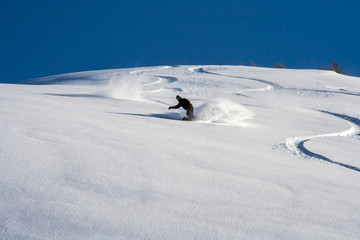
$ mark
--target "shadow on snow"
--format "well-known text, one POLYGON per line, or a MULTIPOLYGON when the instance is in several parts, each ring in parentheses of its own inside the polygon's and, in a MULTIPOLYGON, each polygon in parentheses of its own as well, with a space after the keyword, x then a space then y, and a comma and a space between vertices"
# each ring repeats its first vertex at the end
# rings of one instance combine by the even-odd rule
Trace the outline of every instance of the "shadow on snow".
POLYGON ((49 93, 44 93, 43 95, 53 96, 66 97, 83 98, 105 98, 107 97, 99 95, 93 94, 65 94, 49 93))
POLYGON ((299 142, 297 146, 300 151, 304 154, 308 156, 316 158, 320 160, 321 160, 334 164, 344 167, 348 169, 353 170, 359 172, 360 172, 360 169, 354 166, 346 164, 340 162, 334 161, 322 155, 318 154, 315 153, 308 150, 304 145, 309 139, 299 142))
POLYGON ((156 118, 171 120, 181 120, 181 115, 179 113, 175 113, 157 114, 143 114, 131 113, 127 113, 111 112, 114 114, 126 115, 131 116, 145 117, 156 118))

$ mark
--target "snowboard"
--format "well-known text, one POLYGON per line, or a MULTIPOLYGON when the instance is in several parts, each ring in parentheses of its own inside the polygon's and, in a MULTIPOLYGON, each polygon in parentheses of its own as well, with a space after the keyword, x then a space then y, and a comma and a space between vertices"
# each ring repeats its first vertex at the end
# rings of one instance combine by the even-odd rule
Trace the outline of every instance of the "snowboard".
POLYGON ((195 115, 194 117, 190 119, 189 117, 183 117, 182 120, 185 121, 195 121, 196 119, 195 115))

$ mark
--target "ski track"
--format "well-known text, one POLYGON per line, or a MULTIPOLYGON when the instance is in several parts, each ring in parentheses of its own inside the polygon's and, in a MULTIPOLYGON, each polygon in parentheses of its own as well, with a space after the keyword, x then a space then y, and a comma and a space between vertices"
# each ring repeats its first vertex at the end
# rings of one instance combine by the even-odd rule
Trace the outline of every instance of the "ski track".
POLYGON ((337 117, 343 119, 348 122, 351 127, 349 129, 339 133, 333 133, 317 135, 304 137, 291 137, 286 139, 285 142, 286 147, 292 151, 296 154, 300 153, 306 156, 311 157, 344 167, 348 169, 360 172, 360 168, 332 160, 322 155, 313 152, 309 150, 305 147, 305 143, 313 139, 325 137, 350 137, 355 135, 359 135, 360 131, 360 119, 343 114, 340 114, 322 110, 317 110, 317 111, 337 117))

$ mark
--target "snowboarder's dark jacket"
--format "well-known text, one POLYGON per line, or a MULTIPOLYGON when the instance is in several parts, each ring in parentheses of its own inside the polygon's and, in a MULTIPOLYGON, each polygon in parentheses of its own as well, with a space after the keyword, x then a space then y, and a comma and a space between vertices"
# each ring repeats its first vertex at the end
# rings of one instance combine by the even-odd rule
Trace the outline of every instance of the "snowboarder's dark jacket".
POLYGON ((188 100, 184 98, 180 98, 178 101, 180 102, 175 106, 170 107, 170 109, 176 109, 182 107, 186 110, 193 109, 193 107, 189 100, 188 100))

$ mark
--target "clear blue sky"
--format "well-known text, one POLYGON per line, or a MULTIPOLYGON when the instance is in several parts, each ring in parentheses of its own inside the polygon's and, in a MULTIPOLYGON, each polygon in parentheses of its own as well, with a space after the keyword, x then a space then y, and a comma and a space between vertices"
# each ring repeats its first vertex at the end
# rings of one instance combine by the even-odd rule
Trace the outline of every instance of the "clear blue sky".
POLYGON ((282 62, 289 68, 309 68, 316 69, 323 65, 330 65, 334 59, 349 74, 360 76, 360 1, 317 0, 312 1, 272 0, 249 0, 245 1, 215 0, 183 0, 105 1, 80 0, 12 1, 1 0, 0 5, 1 30, 0 45, 1 60, 0 65, 1 74, 0 82, 14 82, 38 77, 71 72, 104 69, 162 65, 243 64, 249 65, 251 61, 260 66, 271 67, 277 62, 282 62))

